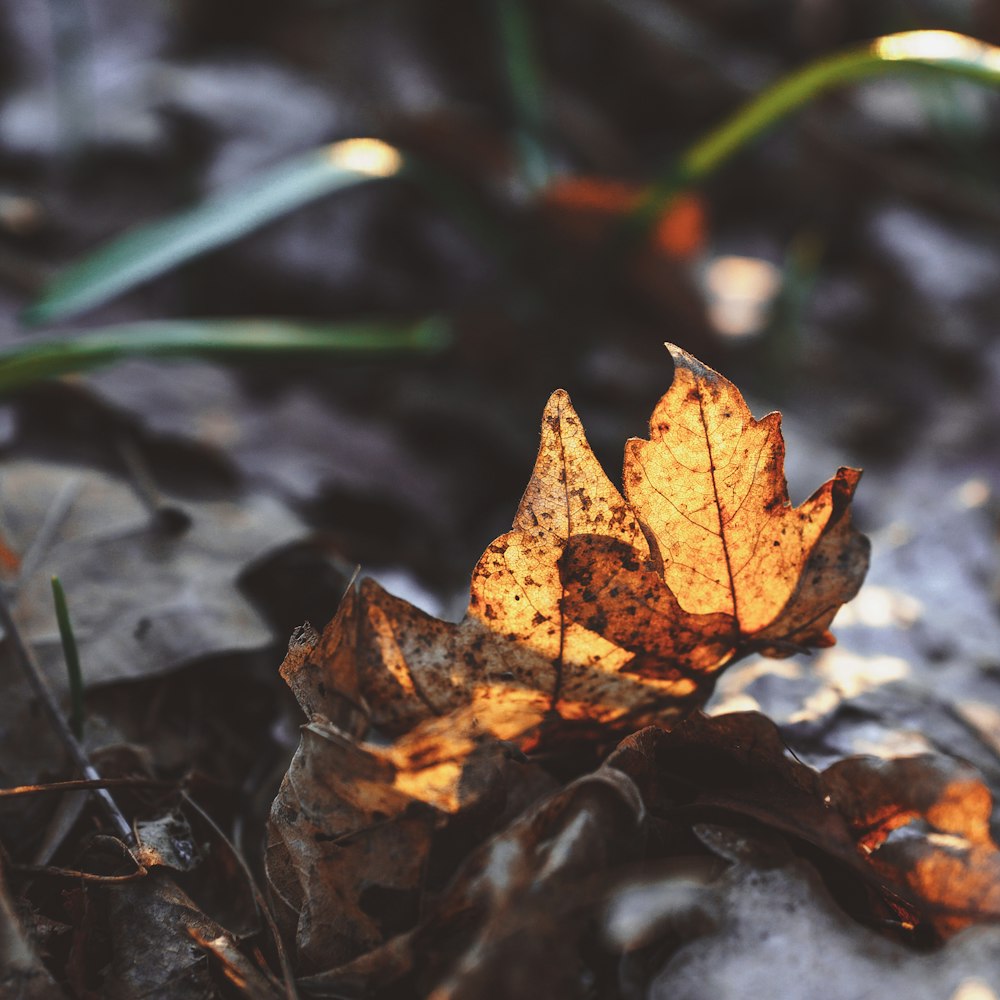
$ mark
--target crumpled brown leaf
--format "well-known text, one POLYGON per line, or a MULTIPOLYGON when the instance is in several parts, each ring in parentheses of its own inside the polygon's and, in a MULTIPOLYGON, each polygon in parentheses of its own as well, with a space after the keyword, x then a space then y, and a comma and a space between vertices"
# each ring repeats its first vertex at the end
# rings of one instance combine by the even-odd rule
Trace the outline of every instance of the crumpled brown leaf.
MULTIPOLYGON (((696 714, 668 732, 651 726, 625 740, 601 768, 540 800, 471 854, 444 891, 429 896, 416 925, 354 959, 300 979, 304 994, 315 997, 422 995, 436 1000, 534 995, 567 998, 595 995, 595 976, 630 984, 625 994, 710 996, 706 982, 725 996, 738 996, 741 971, 759 981, 771 962, 785 990, 796 981, 795 969, 817 963, 829 976, 836 965, 824 957, 827 947, 838 956, 844 981, 837 995, 850 996, 877 969, 902 985, 929 975, 936 984, 997 968, 990 951, 941 909, 942 893, 955 902, 975 878, 996 884, 993 865, 966 864, 967 880, 951 882, 952 868, 941 869, 934 889, 908 878, 900 857, 892 869, 870 849, 909 816, 909 839, 921 842, 915 872, 930 858, 952 864, 957 846, 950 830, 962 829, 987 854, 998 855, 986 829, 990 798, 967 766, 943 758, 849 759, 820 774, 788 755, 776 727, 757 712, 709 718, 696 714), (927 939, 924 930, 948 945, 930 957, 907 949, 899 938, 927 939), (872 932, 879 923, 897 928, 896 939, 872 932), (863 902, 859 924, 844 911, 863 902), (729 946, 737 949, 741 960, 723 959, 729 946), (599 940, 590 936, 596 924, 604 930, 599 940), (695 853, 706 845, 716 858, 695 853)), ((985 891, 966 896, 965 924, 993 925, 998 915, 985 891)), ((819 984, 820 972, 802 970, 802 982, 819 984)), ((996 928, 978 927, 994 942, 996 928)), ((945 995, 920 988, 919 996, 945 995)))
POLYGON ((650 441, 632 440, 625 451, 625 500, 599 467, 566 392, 554 392, 545 410, 537 462, 510 531, 490 544, 473 573, 468 614, 458 625, 437 621, 365 580, 360 587, 355 623, 342 620, 332 628, 356 627, 355 657, 338 686, 367 705, 373 724, 398 736, 431 717, 471 707, 481 731, 532 746, 540 723, 622 724, 681 715, 706 701, 718 669, 752 649, 781 655, 834 641, 827 628, 838 607, 856 592, 867 568, 868 542, 850 524, 849 504, 860 473, 844 468, 799 508, 790 506, 782 470, 783 450, 777 413, 755 422, 734 385, 674 346, 675 380, 653 413, 650 441))
POLYGON ((402 981, 414 984, 416 994, 440 1000, 470 1000, 484 996, 583 997, 589 967, 580 947, 596 906, 602 899, 608 872, 641 857, 644 807, 633 782, 617 768, 603 768, 572 783, 536 804, 470 856, 447 889, 433 903, 415 928, 347 965, 305 979, 300 983, 309 996, 372 995, 402 981))
POLYGON ((299 971, 311 972, 342 964, 414 925, 420 912, 422 898, 431 883, 442 881, 469 850, 555 784, 536 766, 527 764, 500 741, 485 741, 466 758, 447 761, 440 774, 433 768, 420 786, 411 770, 394 762, 392 750, 356 742, 330 724, 316 720, 304 728, 301 741, 272 808, 266 847, 267 878, 276 918, 288 939, 296 942, 299 971), (436 866, 431 856, 435 848, 441 856, 436 866))
POLYGON ((606 763, 624 770, 636 783, 650 812, 672 823, 686 823, 721 810, 750 819, 810 844, 865 883, 881 902, 884 914, 934 938, 946 938, 973 924, 1000 920, 1000 850, 988 831, 993 798, 973 767, 945 756, 927 755, 887 760, 863 756, 848 758, 819 772, 789 757, 776 725, 759 713, 735 713, 710 718, 696 714, 667 731, 652 726, 626 738, 606 763))
POLYGON ((782 471, 783 451, 776 414, 755 422, 734 385, 675 347, 675 381, 654 412, 650 441, 631 441, 625 454, 626 499, 602 472, 566 392, 554 392, 545 409, 539 455, 510 531, 490 544, 473 572, 468 613, 458 625, 435 619, 367 580, 347 594, 336 616, 319 637, 308 628, 295 635, 281 672, 311 720, 273 807, 268 838, 267 876, 285 928, 296 937, 300 968, 316 969, 370 950, 395 931, 385 914, 414 913, 427 880, 423 865, 444 832, 471 816, 479 817, 481 840, 512 801, 529 802, 544 790, 532 770, 516 763, 517 752, 610 742, 638 722, 682 718, 706 700, 719 670, 749 649, 786 653, 832 641, 826 629, 837 607, 857 590, 867 565, 868 542, 850 525, 849 504, 859 473, 844 469, 799 508, 790 507, 782 471))

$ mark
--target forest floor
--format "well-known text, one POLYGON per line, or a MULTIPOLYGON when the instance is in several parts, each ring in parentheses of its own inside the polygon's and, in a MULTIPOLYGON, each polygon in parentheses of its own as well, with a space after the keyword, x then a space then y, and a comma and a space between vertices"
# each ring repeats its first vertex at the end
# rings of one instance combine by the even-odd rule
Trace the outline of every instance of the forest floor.
MULTIPOLYGON (((502 904, 526 979, 477 979, 508 951, 439 944, 434 934, 457 934, 442 873, 415 906, 401 894, 372 903, 377 942, 408 941, 409 958, 368 945, 323 966, 279 912, 285 952, 268 928, 264 848, 268 815, 306 720, 279 671, 292 630, 332 619, 356 569, 446 622, 461 619, 479 555, 509 528, 533 466, 542 411, 553 389, 568 389, 599 462, 618 483, 625 439, 647 436, 649 415, 674 376, 664 340, 677 344, 738 384, 755 416, 782 411, 790 498, 798 505, 842 465, 864 468, 852 517, 873 543, 866 584, 832 624, 837 646, 789 659, 744 658, 721 678, 706 713, 762 712, 789 750, 771 763, 824 769, 851 756, 926 757, 1000 793, 1000 193, 1000 94, 971 83, 900 75, 829 94, 749 148, 703 185, 672 242, 616 250, 613 226, 674 155, 777 77, 822 55, 889 31, 943 26, 997 42, 1000 22, 987 5, 900 2, 897 16, 837 3, 549 2, 531 6, 527 50, 506 39, 502 4, 163 3, 91 0, 82 30, 51 31, 60 5, 4 0, 0 23, 0 349, 48 336, 162 319, 408 323, 440 317, 451 334, 444 350, 371 359, 134 360, 29 386, 0 399, 0 576, 16 624, 65 710, 69 688, 48 581, 60 576, 77 633, 85 688, 84 748, 101 777, 134 781, 111 790, 158 877, 108 884, 134 867, 96 798, 76 793, 23 795, 0 803, 0 949, 14 997, 516 995, 525 982, 542 982, 554 997, 874 997, 894 988, 915 998, 1000 996, 1000 864, 957 925, 858 903, 838 864, 766 820, 745 828, 708 809, 694 839, 629 860, 628 881, 602 883, 578 905, 589 921, 556 948, 559 906, 502 904), (22 318, 60 268, 132 226, 164 216, 322 142, 374 135, 434 166, 437 187, 400 176, 325 197, 63 323, 32 329, 22 318), (539 78, 544 171, 589 184, 531 183, 523 94, 506 70, 522 56, 539 78), (368 950, 387 965, 341 971, 368 950)), ((0 647, 0 785, 8 788, 80 777, 27 681, 9 628, 0 647)), ((592 751, 523 793, 525 809, 601 764, 592 751)), ((460 842, 465 856, 505 826, 439 839, 433 863, 460 842)), ((588 814, 602 831, 614 811, 605 801, 588 814)))

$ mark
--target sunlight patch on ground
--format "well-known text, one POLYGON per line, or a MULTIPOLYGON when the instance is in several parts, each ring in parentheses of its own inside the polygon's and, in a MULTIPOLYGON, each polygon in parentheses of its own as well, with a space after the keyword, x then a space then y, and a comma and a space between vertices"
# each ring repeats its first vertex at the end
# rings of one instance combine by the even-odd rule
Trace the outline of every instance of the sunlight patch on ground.
POLYGON ((935 746, 920 733, 888 730, 878 726, 871 726, 871 738, 865 737, 863 729, 854 735, 850 745, 850 754, 869 755, 889 759, 914 756, 935 752, 935 746))
POLYGON ((793 723, 821 717, 835 710, 838 704, 879 686, 907 678, 910 673, 909 663, 899 657, 885 656, 862 657, 840 650, 828 650, 820 656, 815 666, 815 673, 827 683, 807 699, 802 709, 788 720, 793 723))
POLYGON ((997 995, 991 987, 984 981, 978 978, 968 978, 963 980, 951 995, 949 1000, 998 1000, 997 995))
POLYGON ((923 606, 919 600, 903 592, 876 585, 864 585, 854 600, 842 608, 835 619, 834 627, 862 625, 875 628, 882 628, 891 626, 910 627, 923 616, 923 606))
POLYGON ((994 752, 1000 755, 1000 708, 994 705, 979 701, 964 700, 955 704, 956 710, 961 717, 994 752))
POLYGON ((962 484, 955 492, 955 499, 960 507, 967 509, 973 509, 984 506, 990 498, 991 494, 990 487, 984 480, 977 478, 971 478, 962 484))
POLYGON ((734 668, 720 677, 715 697, 705 709, 708 715, 718 715, 747 711, 762 711, 760 703, 745 690, 763 676, 775 676, 790 680, 796 680, 802 677, 804 672, 803 663, 793 660, 774 660, 758 657, 734 668))

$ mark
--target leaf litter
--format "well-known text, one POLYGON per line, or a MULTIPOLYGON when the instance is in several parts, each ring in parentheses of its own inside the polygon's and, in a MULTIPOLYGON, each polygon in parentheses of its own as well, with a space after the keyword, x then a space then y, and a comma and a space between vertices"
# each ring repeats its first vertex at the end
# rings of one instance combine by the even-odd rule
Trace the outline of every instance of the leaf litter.
MULTIPOLYGON (((888 761, 849 757, 820 773, 790 757, 773 723, 753 712, 707 718, 700 713, 722 670, 753 653, 782 657, 833 644, 829 627, 839 607, 858 591, 868 566, 868 541, 851 525, 850 504, 861 473, 844 468, 797 508, 787 498, 779 415, 755 420, 732 383, 673 346, 675 377, 652 415, 649 439, 628 442, 621 492, 600 469, 566 392, 554 393, 545 410, 538 459, 511 529, 489 546, 473 572, 468 611, 459 624, 437 620, 366 580, 350 587, 334 619, 320 634, 307 625, 293 636, 281 673, 309 719, 270 813, 265 862, 271 906, 293 954, 299 990, 306 996, 516 996, 541 989, 548 996, 730 995, 739 970, 718 956, 731 938, 751 963, 756 948, 745 914, 770 899, 828 931, 832 947, 893 975, 917 997, 967 971, 993 979, 987 924, 1000 917, 1000 853, 990 833, 991 796, 973 768, 940 754, 888 761), (912 948, 939 944, 936 979, 912 948), (719 974, 691 977, 706 961, 719 974)), ((205 870, 204 847, 177 835, 178 813, 160 810, 144 822, 147 854, 184 869, 123 891, 108 914, 125 913, 106 967, 121 996, 145 995, 175 978, 190 995, 211 995, 217 973, 245 996, 283 995, 281 985, 247 949, 255 923, 194 900, 178 883, 205 870), (120 939, 155 910, 181 934, 149 982, 133 983, 120 939), (130 917, 125 900, 152 894, 130 917)), ((795 939, 796 926, 767 919, 762 932, 795 939)))
MULTIPOLYGON (((35 650, 47 680, 58 696, 65 695, 67 680, 50 594, 50 576, 57 572, 70 596, 71 616, 88 689, 160 675, 206 658, 264 649, 272 640, 271 629, 238 586, 242 575, 264 555, 300 540, 307 533, 299 520, 281 504, 263 496, 231 501, 169 503, 152 510, 129 483, 95 470, 26 460, 5 463, 0 474, 0 522, 6 544, 21 557, 19 566, 4 578, 16 623, 35 650)), ((0 683, 3 694, 0 716, 7 734, 18 733, 20 741, 32 740, 37 753, 0 758, 0 770, 8 784, 34 780, 45 763, 44 731, 37 735, 19 669, 12 664, 0 683)), ((5 657, 11 644, 3 643, 5 657)))
MULTIPOLYGON (((997 848, 988 829, 993 799, 974 768, 939 754, 887 761, 852 757, 819 773, 789 757, 775 726, 759 715, 701 716, 718 672, 752 652, 780 656, 832 644, 829 626, 839 606, 857 592, 867 567, 868 541, 851 525, 850 504, 860 473, 843 468, 798 508, 787 500, 778 415, 754 421, 735 386, 673 347, 674 384, 653 413, 650 439, 627 444, 623 496, 601 472, 566 393, 555 393, 545 411, 537 464, 510 531, 491 544, 473 573, 469 610, 461 623, 439 622, 365 580, 351 590, 324 634, 302 633, 281 670, 311 720, 272 811, 267 858, 270 887, 315 995, 330 995, 369 976, 374 996, 391 981, 436 996, 472 996, 488 981, 499 995, 515 995, 524 983, 506 971, 515 952, 540 976, 544 941, 508 951, 510 935, 533 934, 581 958, 588 921, 575 939, 562 910, 567 894, 548 882, 541 848, 513 901, 481 906, 476 920, 466 897, 488 859, 523 851, 524 823, 548 813, 570 792, 551 783, 586 771, 621 737, 645 724, 655 726, 625 740, 603 767, 625 770, 638 794, 634 821, 643 832, 638 854, 623 852, 577 902, 590 916, 635 874, 636 861, 673 859, 684 865, 707 852, 693 830, 698 821, 725 819, 728 829, 766 829, 810 863, 850 915, 918 948, 997 919, 997 848), (449 938, 439 921, 460 912, 465 943, 442 962, 427 935, 449 938), (390 898, 421 918, 402 934, 385 919, 390 898), (345 896, 369 917, 365 939, 350 939, 358 924, 342 917, 345 896), (511 912, 521 915, 515 930, 499 930, 511 912)), ((577 967, 552 995, 586 995, 585 982, 608 972, 577 967)))

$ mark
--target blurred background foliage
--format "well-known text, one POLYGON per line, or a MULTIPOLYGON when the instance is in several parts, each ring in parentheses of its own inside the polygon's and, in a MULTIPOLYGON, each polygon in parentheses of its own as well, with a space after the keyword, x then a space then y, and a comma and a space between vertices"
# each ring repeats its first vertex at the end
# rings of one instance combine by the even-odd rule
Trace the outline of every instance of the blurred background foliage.
POLYGON ((655 221, 650 238, 629 239, 628 224, 649 185, 666 177, 677 157, 752 97, 791 71, 884 33, 938 27, 996 41, 1000 24, 995 5, 967 0, 900 0, 875 4, 834 0, 569 0, 452 2, 297 0, 278 5, 252 0, 8 0, 0 6, 0 272, 1 348, 21 350, 42 339, 96 331, 103 350, 157 320, 194 338, 185 353, 212 353, 219 320, 231 332, 243 316, 298 341, 344 327, 388 338, 376 359, 341 355, 247 361, 224 375, 205 365, 154 367, 133 362, 90 377, 25 389, 8 405, 4 448, 117 464, 96 445, 127 429, 163 481, 196 494, 269 482, 350 561, 404 565, 437 590, 460 589, 483 542, 504 529, 531 463, 540 409, 552 388, 569 388, 609 472, 618 472, 623 437, 637 433, 671 376, 662 341, 669 338, 723 370, 767 405, 789 407, 847 460, 896 462, 922 431, 993 376, 1000 207, 997 93, 966 80, 897 75, 827 93, 749 147, 655 221), (387 169, 316 157, 356 137, 375 137, 403 157, 387 169), (299 471, 284 476, 233 456, 282 449, 299 471), (170 257, 171 226, 194 219, 193 243, 170 257), (101 255, 100 248, 138 227, 139 233, 101 255), (220 433, 218 410, 243 429, 220 433), (151 246, 165 259, 142 272, 151 246), (435 336, 412 335, 430 317, 435 336))

